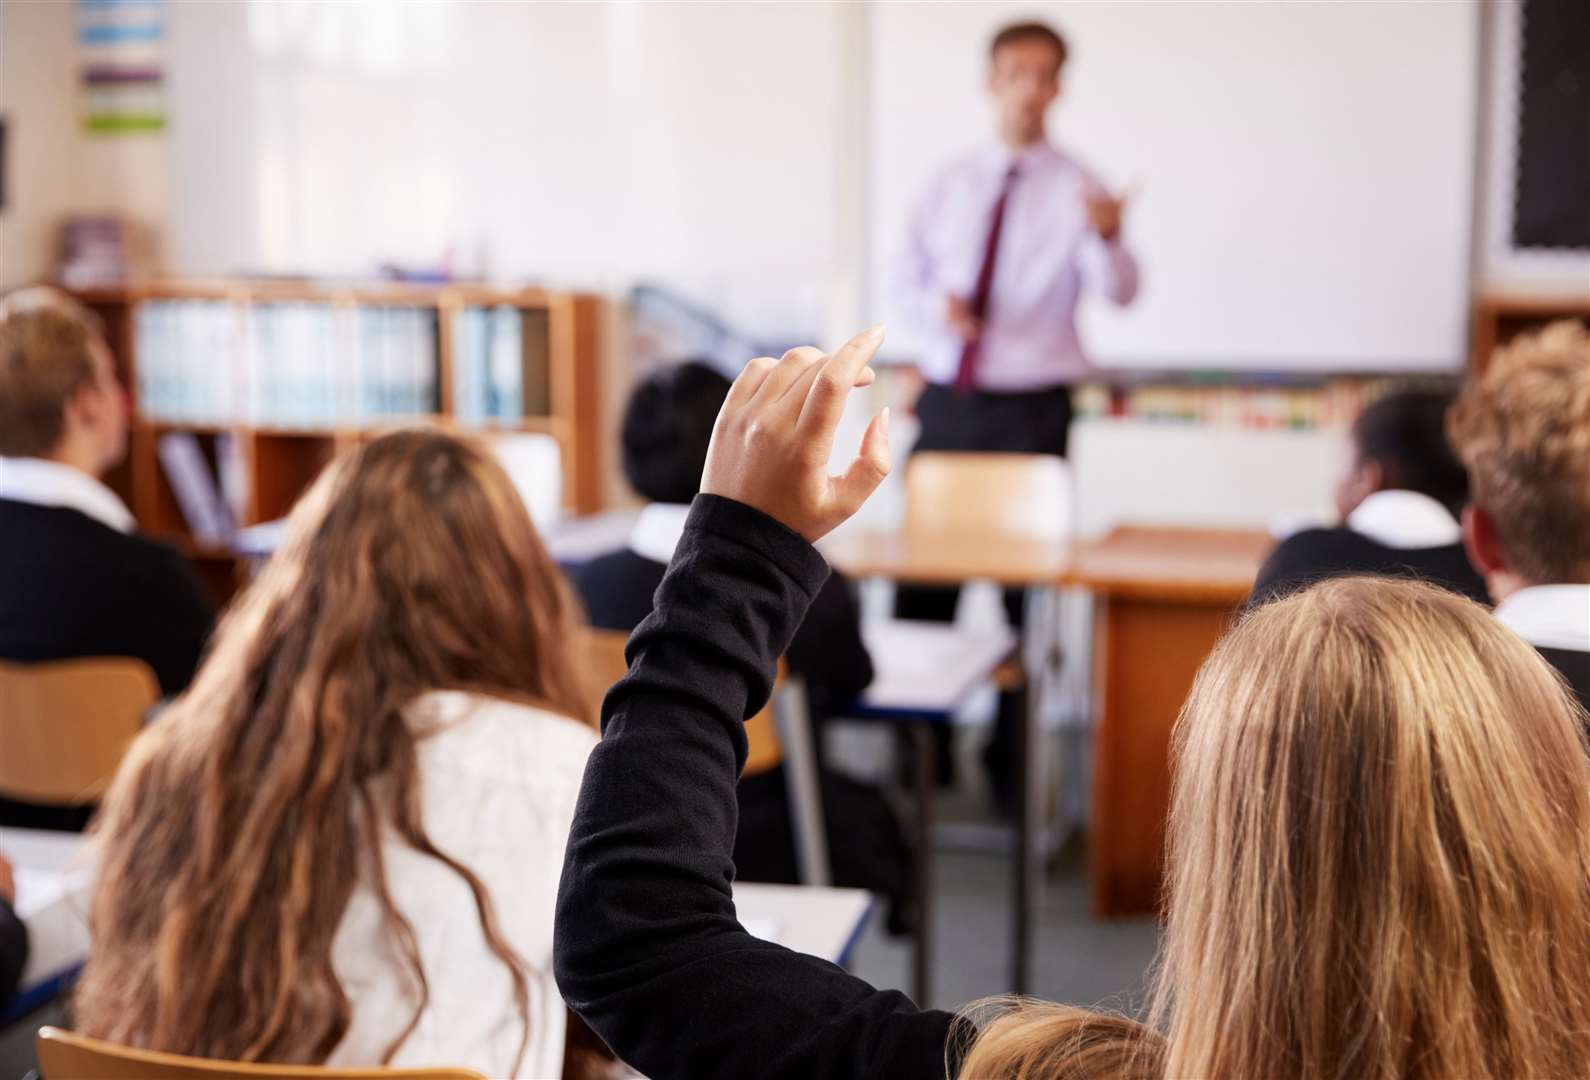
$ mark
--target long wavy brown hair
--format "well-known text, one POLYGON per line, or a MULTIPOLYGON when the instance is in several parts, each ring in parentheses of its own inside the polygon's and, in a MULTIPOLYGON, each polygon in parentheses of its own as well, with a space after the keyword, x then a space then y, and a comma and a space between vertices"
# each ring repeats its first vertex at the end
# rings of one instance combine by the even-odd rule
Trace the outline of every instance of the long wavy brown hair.
POLYGON ((960 1077, 1077 1080, 1226 1077, 1319 1080, 1450 1080, 1590 1077, 1590 754, 1578 705, 1539 654, 1472 602, 1425 584, 1361 578, 1334 580, 1256 610, 1221 642, 1198 676, 1174 736, 1175 777, 1167 852, 1167 920, 1148 1024, 1028 1001, 987 1025, 962 1064, 960 1077))
POLYGON ((526 965, 502 937, 493 898, 473 872, 431 843, 422 823, 415 740, 404 710, 428 690, 457 689, 535 704, 590 721, 576 653, 577 609, 504 471, 482 447, 438 432, 415 429, 383 436, 333 462, 293 509, 283 546, 227 615, 192 688, 138 739, 104 802, 98 825, 101 854, 91 913, 93 949, 75 999, 76 1022, 88 1034, 151 1049, 242 1061, 322 1063, 345 1035, 353 1010, 332 966, 332 941, 357 883, 370 882, 419 995, 415 1013, 382 1058, 388 1063, 420 1019, 430 995, 414 933, 385 884, 381 841, 392 834, 454 870, 471 887, 486 941, 512 973, 515 998, 529 1040, 526 965))

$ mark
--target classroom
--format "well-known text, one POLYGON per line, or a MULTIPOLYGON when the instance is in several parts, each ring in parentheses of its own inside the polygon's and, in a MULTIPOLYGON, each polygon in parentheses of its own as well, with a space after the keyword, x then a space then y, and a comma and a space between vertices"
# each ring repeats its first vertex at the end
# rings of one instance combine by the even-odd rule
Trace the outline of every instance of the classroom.
POLYGON ((1269 1077, 1527 1080, 1590 1076, 1590 221, 1590 8, 1574 0, 1182 0, 0 0, 0 1080, 741 1080, 746 1077, 1103 1080, 1269 1077))

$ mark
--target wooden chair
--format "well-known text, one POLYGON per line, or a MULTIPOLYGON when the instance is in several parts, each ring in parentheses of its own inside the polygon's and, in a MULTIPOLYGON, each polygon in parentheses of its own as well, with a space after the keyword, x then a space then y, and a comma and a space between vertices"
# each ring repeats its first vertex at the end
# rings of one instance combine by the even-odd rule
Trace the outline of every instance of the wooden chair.
POLYGON ((281 1065, 226 1062, 130 1048, 48 1026, 39 1029, 36 1044, 41 1080, 485 1080, 481 1073, 459 1068, 404 1069, 377 1067, 336 1068, 319 1066, 281 1065))
MULTIPOLYGON (((1061 544, 1073 541, 1074 482, 1068 462, 1056 455, 968 452, 922 452, 911 457, 906 473, 905 532, 934 536, 952 536, 965 543, 993 546, 1019 541, 1061 544)), ((1046 664, 1051 675, 1057 676, 1061 665, 1059 646, 1061 613, 1057 596, 1046 614, 1032 623, 1043 628, 1046 664)), ((1002 688, 1009 688, 1022 677, 1016 668, 1007 666, 996 677, 1002 688)))
MULTIPOLYGON (((790 678, 781 659, 772 696, 767 706, 744 724, 749 746, 743 776, 756 776, 783 763, 794 824, 801 882, 810 885, 828 885, 831 877, 815 752, 803 687, 799 679, 790 678)), ((629 670, 624 651, 629 636, 622 632, 587 629, 585 649, 594 700, 591 710, 598 713, 607 689, 629 670)))
POLYGON ((906 470, 905 531, 985 537, 992 541, 1013 538, 1043 541, 1069 541, 1072 527, 1072 478, 1066 461, 1048 454, 924 452, 913 455, 906 470))
MULTIPOLYGON (((593 714, 598 713, 607 690, 627 673, 629 666, 624 654, 629 635, 623 632, 588 629, 585 650, 594 699, 592 709, 593 714)), ((753 776, 772 769, 783 762, 784 754, 773 715, 774 707, 771 699, 769 705, 747 721, 745 725, 749 748, 746 764, 742 776, 753 776)), ((782 662, 773 694, 775 701, 786 680, 782 662)))
POLYGON ((91 658, 28 664, 0 662, 0 796, 31 803, 78 806, 96 802, 108 785, 129 745, 141 728, 146 711, 160 698, 155 674, 145 662, 131 658, 91 658))

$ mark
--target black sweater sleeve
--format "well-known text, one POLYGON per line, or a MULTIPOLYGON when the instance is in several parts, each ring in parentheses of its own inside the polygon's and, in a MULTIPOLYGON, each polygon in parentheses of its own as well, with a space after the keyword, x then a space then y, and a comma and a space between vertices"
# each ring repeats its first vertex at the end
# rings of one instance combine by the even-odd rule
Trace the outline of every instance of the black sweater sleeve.
POLYGON ((6 1004, 16 991, 29 954, 29 942, 25 925, 21 922, 10 904, 0 898, 0 1005, 6 1004))
POLYGON ((791 672, 805 678, 813 720, 825 719, 856 699, 874 679, 874 670, 861 632, 859 607, 852 593, 851 584, 841 574, 830 575, 814 597, 803 622, 794 635, 785 655, 791 672))
POLYGON ((141 601, 130 606, 118 616, 126 621, 121 632, 139 645, 131 654, 141 656, 154 668, 162 695, 170 698, 184 691, 193 678, 216 618, 213 604, 183 556, 162 544, 151 543, 145 572, 136 589, 141 601))
POLYGON ((729 1078, 945 1077, 952 1015, 918 1010, 901 992, 877 990, 834 965, 751 937, 738 923, 732 898, 737 776, 747 750, 742 720, 766 703, 776 663, 828 571, 815 549, 782 525, 739 502, 699 495, 652 612, 629 642, 630 671, 608 694, 603 709, 603 738, 587 764, 560 883, 554 942, 556 979, 568 1003, 623 1060, 655 1080, 729 1078))

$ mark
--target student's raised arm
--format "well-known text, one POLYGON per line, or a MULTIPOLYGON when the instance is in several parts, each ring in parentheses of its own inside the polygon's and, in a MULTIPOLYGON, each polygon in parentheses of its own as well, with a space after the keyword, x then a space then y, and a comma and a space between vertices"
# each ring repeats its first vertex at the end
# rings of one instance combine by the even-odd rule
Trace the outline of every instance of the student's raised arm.
POLYGON ((886 414, 873 419, 851 468, 841 477, 828 476, 825 466, 848 391, 872 378, 867 363, 883 336, 876 329, 859 335, 831 357, 810 348, 752 361, 733 386, 715 427, 701 489, 650 616, 638 626, 629 644, 630 672, 606 695, 602 739, 587 766, 560 885, 555 936, 556 979, 570 1006, 628 1063, 655 1080, 673 1078, 945 1077, 951 1015, 920 1011, 900 992, 877 990, 828 962, 752 938, 736 920, 732 896, 737 777, 747 751, 742 721, 766 703, 776 663, 829 571, 811 543, 853 513, 889 471, 886 414))

